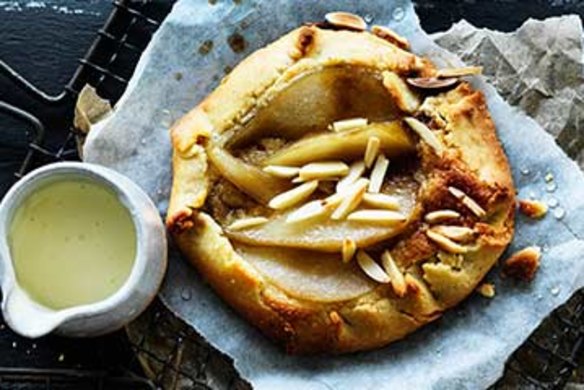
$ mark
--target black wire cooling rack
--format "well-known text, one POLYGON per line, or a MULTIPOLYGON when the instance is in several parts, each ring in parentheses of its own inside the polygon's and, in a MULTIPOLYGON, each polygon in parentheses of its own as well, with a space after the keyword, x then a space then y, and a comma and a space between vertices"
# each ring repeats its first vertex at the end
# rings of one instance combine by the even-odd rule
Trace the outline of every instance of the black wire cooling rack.
MULTIPOLYGON (((71 79, 62 92, 55 96, 48 95, 36 88, 0 60, 0 76, 9 81, 20 94, 28 99, 23 109, 22 98, 0 93, 0 112, 16 118, 29 126, 28 145, 15 174, 15 180, 33 168, 50 162, 79 159, 76 143, 77 132, 72 125, 74 103, 78 94, 85 83, 94 86, 100 96, 116 102, 122 94, 142 52, 161 22, 171 9, 171 2, 116 0, 112 12, 71 79)), ((153 389, 164 384, 167 376, 182 377, 190 380, 188 388, 211 388, 208 371, 215 367, 215 375, 228 377, 220 387, 239 388, 241 384, 229 362, 222 364, 212 364, 213 360, 222 359, 217 352, 182 322, 171 316, 159 301, 141 319, 143 327, 138 329, 139 336, 130 337, 127 342, 142 363, 155 368, 154 372, 147 370, 154 383, 132 370, 126 370, 117 375, 101 370, 17 368, 0 367, 0 388, 37 389, 153 389), (165 329, 175 336, 165 338, 173 341, 161 357, 148 346, 148 338, 154 334, 156 329, 165 329), (182 370, 180 362, 186 350, 196 348, 196 370, 182 370)), ((509 359, 503 378, 492 387, 497 389, 518 388, 553 389, 563 388, 582 359, 584 339, 584 294, 581 290, 565 305, 554 312, 509 359)), ((126 366, 135 368, 136 362, 134 357, 126 366)))

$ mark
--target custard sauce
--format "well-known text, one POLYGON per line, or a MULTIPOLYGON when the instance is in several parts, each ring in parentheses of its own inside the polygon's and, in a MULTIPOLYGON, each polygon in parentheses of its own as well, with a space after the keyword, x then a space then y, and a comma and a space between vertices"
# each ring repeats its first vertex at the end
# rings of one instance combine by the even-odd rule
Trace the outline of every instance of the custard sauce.
POLYGON ((51 182, 39 188, 25 199, 15 212, 9 231, 9 244, 18 283, 36 302, 53 309, 62 309, 101 301, 116 292, 124 283, 130 274, 136 255, 137 244, 135 227, 130 213, 122 204, 114 192, 98 184, 80 178, 51 182))

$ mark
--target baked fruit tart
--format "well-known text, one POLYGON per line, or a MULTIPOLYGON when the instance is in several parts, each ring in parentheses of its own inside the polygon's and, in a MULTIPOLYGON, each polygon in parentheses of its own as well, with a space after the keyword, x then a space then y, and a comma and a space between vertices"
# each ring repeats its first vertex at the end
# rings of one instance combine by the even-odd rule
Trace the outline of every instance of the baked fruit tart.
POLYGON ((500 144, 483 95, 460 78, 481 70, 476 68, 438 69, 429 61, 410 53, 407 41, 390 30, 375 25, 370 32, 358 16, 336 12, 327 16, 327 22, 302 26, 256 52, 239 64, 204 101, 172 126, 174 180, 166 223, 181 251, 219 295, 240 314, 291 353, 338 353, 376 348, 399 339, 435 319, 469 295, 495 263, 512 238, 515 194, 508 162, 500 144))

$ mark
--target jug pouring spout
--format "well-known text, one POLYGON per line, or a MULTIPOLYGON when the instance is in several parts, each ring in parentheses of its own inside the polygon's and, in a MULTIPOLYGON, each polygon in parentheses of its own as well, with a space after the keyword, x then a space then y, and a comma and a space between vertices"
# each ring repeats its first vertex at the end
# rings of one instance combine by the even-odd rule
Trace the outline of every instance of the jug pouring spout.
POLYGON ((55 311, 45 307, 32 300, 26 293, 16 286, 11 291, 7 291, 3 301, 2 308, 3 315, 6 322, 14 331, 23 336, 31 338, 37 338, 45 335, 51 332, 64 322, 66 318, 65 312, 55 311))

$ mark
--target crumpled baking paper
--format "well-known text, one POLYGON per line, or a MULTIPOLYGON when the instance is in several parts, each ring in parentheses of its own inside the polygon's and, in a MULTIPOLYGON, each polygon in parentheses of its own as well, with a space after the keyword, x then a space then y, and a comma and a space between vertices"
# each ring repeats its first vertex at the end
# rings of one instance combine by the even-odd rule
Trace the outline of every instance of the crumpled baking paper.
MULTIPOLYGON (((483 388, 493 383, 502 373, 506 359, 553 309, 565 302, 584 282, 584 175, 536 122, 503 101, 494 88, 476 77, 472 84, 484 91, 501 140, 510 160, 519 196, 543 199, 555 205, 543 221, 536 222, 517 216, 517 233, 509 251, 536 244, 543 247, 542 265, 534 281, 526 284, 500 279, 494 271, 487 279, 496 283, 497 295, 492 301, 475 295, 437 321, 400 342, 378 350, 342 356, 295 357, 286 355, 238 316, 205 285, 196 271, 172 251, 168 274, 160 294, 162 301, 218 349, 234 359, 235 368, 257 389, 320 389, 483 388)), ((182 0, 177 3, 143 55, 127 90, 112 115, 92 128, 85 147, 85 160, 111 167, 129 176, 151 195, 163 214, 166 208, 171 180, 169 125, 195 105, 215 87, 224 73, 250 53, 304 22, 321 20, 325 12, 342 9, 362 15, 374 24, 387 25, 410 40, 414 52, 425 55, 442 67, 462 64, 456 57, 437 46, 420 28, 412 4, 407 0, 357 2, 349 0, 295 2, 282 0, 228 1, 208 3, 196 0, 182 0)), ((549 80, 553 72, 574 72, 569 77, 577 78, 582 70, 580 62, 567 69, 530 70, 533 80, 549 80)), ((548 39, 549 45, 559 50, 553 37, 559 32, 540 24, 538 41, 548 39)), ((513 56, 527 58, 535 48, 531 45, 501 58, 503 63, 513 56)), ((570 37, 569 56, 581 49, 580 32, 570 37)), ((559 110, 547 114, 559 121, 568 122, 559 110)), ((504 73, 490 70, 492 63, 486 63, 488 73, 499 79, 504 73)), ((512 78, 519 84, 525 81, 516 73, 512 78)), ((461 53, 472 53, 474 49, 465 46, 461 53)), ((521 101, 522 89, 518 86, 517 100, 521 101)), ((535 61, 533 67, 546 66, 540 61, 535 61)))
POLYGON ((447 32, 434 34, 433 38, 438 44, 456 54, 467 64, 481 64, 484 68, 484 73, 488 80, 509 103, 520 107, 552 135, 567 154, 578 162, 580 166, 584 166, 584 87, 584 79, 582 73, 582 30, 581 19, 575 15, 550 18, 543 21, 529 20, 515 32, 510 34, 484 29, 478 29, 464 20, 451 27, 447 32))

